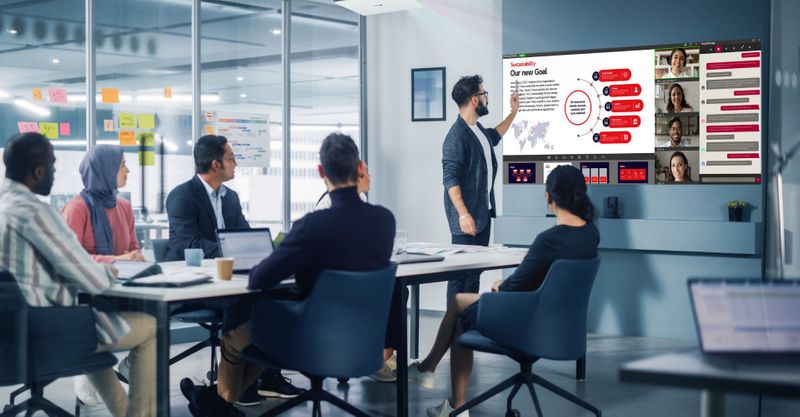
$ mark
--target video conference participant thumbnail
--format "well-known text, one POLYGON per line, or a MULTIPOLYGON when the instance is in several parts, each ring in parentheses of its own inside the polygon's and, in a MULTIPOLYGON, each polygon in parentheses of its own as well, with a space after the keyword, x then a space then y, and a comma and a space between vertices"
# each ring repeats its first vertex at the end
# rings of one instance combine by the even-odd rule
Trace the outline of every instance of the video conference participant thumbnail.
POLYGON ((655 84, 654 92, 655 110, 656 113, 686 113, 699 112, 699 81, 657 80, 655 84))
POLYGON ((655 120, 656 124, 656 138, 655 145, 656 149, 696 148, 699 144, 699 114, 663 114, 656 116, 655 120))
POLYGON ((663 150, 656 152, 656 183, 666 184, 683 183, 699 183, 699 151, 695 150, 663 150))
POLYGON ((694 78, 699 78, 699 48, 687 48, 679 46, 679 47, 661 49, 655 50, 656 62, 655 79, 671 79, 694 78))

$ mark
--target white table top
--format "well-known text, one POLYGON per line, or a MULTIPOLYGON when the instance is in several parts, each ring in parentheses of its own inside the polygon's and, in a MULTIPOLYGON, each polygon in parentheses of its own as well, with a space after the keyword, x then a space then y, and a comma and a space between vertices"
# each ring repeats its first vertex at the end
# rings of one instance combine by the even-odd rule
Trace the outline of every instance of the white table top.
MULTIPOLYGON (((162 269, 167 273, 178 271, 201 271, 213 277, 212 282, 181 288, 145 287, 130 287, 116 284, 103 294, 107 296, 167 302, 175 302, 207 298, 240 295, 255 291, 247 290, 248 279, 247 275, 234 275, 233 279, 229 281, 218 280, 216 272, 215 260, 204 260, 201 267, 186 267, 183 261, 161 263, 162 269)), ((521 248, 493 248, 482 252, 462 253, 447 256, 443 261, 399 265, 397 273, 398 278, 440 273, 471 269, 495 269, 505 267, 515 267, 523 260, 527 249, 521 248)))

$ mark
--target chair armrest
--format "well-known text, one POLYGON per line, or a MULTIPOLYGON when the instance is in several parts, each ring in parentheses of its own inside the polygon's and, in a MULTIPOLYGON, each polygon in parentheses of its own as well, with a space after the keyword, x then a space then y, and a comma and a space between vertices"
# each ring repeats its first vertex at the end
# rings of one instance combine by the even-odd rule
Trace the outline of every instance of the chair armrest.
POLYGON ((530 322, 538 305, 540 293, 536 292, 506 292, 486 293, 481 295, 478 310, 477 329, 483 335, 504 346, 519 349, 525 346, 525 336, 530 332, 530 322))

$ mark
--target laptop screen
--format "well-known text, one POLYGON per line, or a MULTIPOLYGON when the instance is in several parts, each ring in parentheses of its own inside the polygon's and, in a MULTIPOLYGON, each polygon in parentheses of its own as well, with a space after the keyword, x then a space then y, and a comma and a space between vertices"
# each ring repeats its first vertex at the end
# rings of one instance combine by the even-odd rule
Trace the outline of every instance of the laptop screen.
POLYGON ((778 281, 744 280, 689 280, 689 290, 698 334, 703 352, 712 353, 783 353, 800 352, 800 282, 792 280, 778 281))
POLYGON ((234 271, 249 271, 273 251, 273 244, 269 228, 254 228, 252 229, 223 229, 218 231, 218 240, 222 257, 234 257, 234 271))

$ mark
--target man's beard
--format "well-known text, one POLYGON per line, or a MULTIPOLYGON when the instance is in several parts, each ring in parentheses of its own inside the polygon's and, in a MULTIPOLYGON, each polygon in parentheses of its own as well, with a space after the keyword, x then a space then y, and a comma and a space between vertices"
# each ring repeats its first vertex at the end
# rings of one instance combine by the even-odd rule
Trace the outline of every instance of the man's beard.
POLYGON ((489 110, 487 106, 482 103, 480 103, 476 108, 476 112, 480 118, 488 114, 489 112, 489 110))

